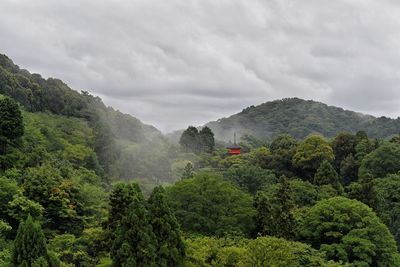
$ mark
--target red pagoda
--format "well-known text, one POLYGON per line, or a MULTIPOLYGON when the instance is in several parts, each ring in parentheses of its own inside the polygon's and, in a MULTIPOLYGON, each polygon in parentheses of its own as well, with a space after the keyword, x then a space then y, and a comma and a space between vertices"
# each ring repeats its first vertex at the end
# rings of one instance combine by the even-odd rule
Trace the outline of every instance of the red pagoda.
POLYGON ((228 151, 228 154, 231 155, 237 155, 241 154, 241 147, 236 144, 236 133, 234 133, 234 144, 231 146, 227 147, 228 151))

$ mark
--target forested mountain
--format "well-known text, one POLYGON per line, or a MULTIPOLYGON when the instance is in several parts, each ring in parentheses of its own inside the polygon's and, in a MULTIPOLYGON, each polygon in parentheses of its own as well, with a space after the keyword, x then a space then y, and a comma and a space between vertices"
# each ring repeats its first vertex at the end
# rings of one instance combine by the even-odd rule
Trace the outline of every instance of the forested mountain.
POLYGON ((80 93, 70 88, 60 80, 51 78, 45 79, 38 74, 32 74, 16 65, 5 55, 0 55, 0 95, 9 96, 22 105, 26 113, 46 113, 61 116, 72 117, 86 122, 93 133, 94 137, 91 145, 102 168, 111 178, 128 180, 135 178, 146 180, 167 180, 171 178, 168 164, 159 164, 160 160, 169 163, 168 152, 169 144, 162 136, 161 132, 154 127, 143 123, 133 116, 119 112, 110 107, 106 107, 100 98, 95 97, 84 91, 80 93))
POLYGON ((289 98, 265 103, 257 106, 252 106, 245 109, 241 112, 227 118, 223 118, 206 124, 215 133, 217 140, 231 141, 234 130, 239 136, 248 135, 252 135, 260 139, 264 139, 269 140, 273 137, 279 134, 286 133, 291 135, 298 139, 302 139, 312 133, 319 133, 327 137, 332 137, 338 133, 345 131, 354 133, 360 130, 366 131, 370 137, 385 138, 400 132, 400 119, 392 119, 384 117, 376 118, 372 116, 346 110, 310 100, 304 100, 297 98, 289 98))
MULTIPOLYGON (((292 99, 267 103, 266 111, 276 104, 276 113, 269 112, 268 121, 278 124, 268 143, 251 136, 242 139, 242 153, 232 156, 220 143, 216 143, 213 131, 208 127, 196 128, 190 125, 180 136, 178 145, 169 144, 157 129, 105 106, 100 99, 85 92, 78 93, 59 80, 46 79, 18 68, 5 56, 0 56, 0 266, 27 267, 96 266, 100 267, 145 266, 209 267, 252 266, 315 266, 328 267, 351 266, 400 266, 400 134, 388 140, 369 138, 366 132, 340 133, 329 139, 319 135, 310 135, 298 141, 306 132, 300 131, 296 139, 287 134, 272 137, 288 125, 305 125, 288 122, 290 117, 315 105, 315 109, 308 118, 324 118, 332 124, 310 123, 307 129, 317 129, 331 137, 339 126, 352 132, 355 124, 368 125, 377 130, 385 129, 383 120, 333 108, 315 102, 292 99), (336 124, 339 114, 347 114, 336 124)), ((238 117, 249 114, 263 122, 264 116, 255 116, 257 108, 250 108, 238 117)), ((387 125, 393 125, 394 120, 387 120, 387 125)), ((254 120, 253 124, 267 125, 254 120)))

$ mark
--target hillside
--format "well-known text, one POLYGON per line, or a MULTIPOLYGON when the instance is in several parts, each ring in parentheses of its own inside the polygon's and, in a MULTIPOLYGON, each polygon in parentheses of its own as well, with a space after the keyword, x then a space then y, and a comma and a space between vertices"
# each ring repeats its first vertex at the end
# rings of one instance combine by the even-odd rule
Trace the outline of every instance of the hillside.
POLYGON ((131 115, 125 114, 106 106, 99 97, 95 97, 84 91, 78 92, 72 89, 61 80, 52 78, 45 79, 39 74, 32 74, 16 65, 5 55, 0 54, 0 95, 9 96, 19 103, 27 114, 46 113, 63 117, 74 118, 85 122, 93 133, 93 140, 89 145, 95 152, 96 157, 100 164, 105 174, 115 180, 128 180, 136 178, 143 180, 169 180, 169 165, 161 165, 159 161, 169 162, 167 152, 169 145, 164 139, 160 131, 151 125, 147 125, 131 115), (161 150, 157 152, 157 157, 153 156, 157 147, 161 150))
POLYGON ((258 106, 252 106, 245 109, 241 112, 227 118, 223 118, 206 124, 214 131, 217 139, 227 141, 232 140, 233 132, 237 132, 238 136, 251 135, 261 139, 270 139, 275 136, 282 133, 286 133, 290 134, 296 138, 301 139, 312 133, 319 133, 327 137, 332 137, 339 132, 345 131, 354 133, 360 130, 364 130, 372 137, 385 138, 400 132, 400 119, 392 119, 384 117, 376 118, 372 116, 351 111, 310 100, 304 100, 296 98, 291 98, 267 102, 258 106))

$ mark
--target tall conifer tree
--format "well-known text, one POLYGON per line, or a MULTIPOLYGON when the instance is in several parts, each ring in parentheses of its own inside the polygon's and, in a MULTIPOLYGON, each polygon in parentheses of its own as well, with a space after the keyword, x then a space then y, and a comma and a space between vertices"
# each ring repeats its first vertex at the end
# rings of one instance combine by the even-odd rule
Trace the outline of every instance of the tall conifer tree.
POLYGON ((34 222, 31 216, 29 215, 25 222, 21 222, 20 224, 14 244, 12 259, 13 266, 30 266, 38 259, 42 257, 47 258, 48 257, 46 244, 46 240, 41 227, 38 222, 34 222))
POLYGON ((184 244, 180 236, 179 224, 169 207, 166 200, 164 189, 160 186, 155 188, 148 201, 149 206, 150 220, 153 230, 157 239, 157 245, 156 249, 157 257, 157 266, 167 267, 177 267, 182 266, 185 253, 184 244))
POLYGON ((157 242, 150 223, 148 214, 141 191, 137 191, 133 197, 133 201, 129 205, 124 213, 120 222, 117 226, 116 235, 111 252, 111 257, 113 262, 113 266, 117 267, 128 266, 147 266, 149 267, 156 266, 156 250, 157 242))

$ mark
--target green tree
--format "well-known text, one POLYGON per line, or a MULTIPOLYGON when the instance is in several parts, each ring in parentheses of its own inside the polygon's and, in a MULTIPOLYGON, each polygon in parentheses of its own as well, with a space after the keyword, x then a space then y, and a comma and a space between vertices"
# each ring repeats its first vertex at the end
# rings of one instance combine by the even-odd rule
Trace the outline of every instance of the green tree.
POLYGON ((10 98, 6 97, 0 97, 0 119, 1 117, 0 124, 0 155, 4 155, 6 152, 6 146, 22 136, 24 132, 23 120, 21 112, 18 105, 15 101, 10 98))
POLYGON ((347 185, 351 183, 356 181, 358 177, 358 167, 359 167, 353 155, 351 154, 350 154, 341 161, 340 166, 340 174, 342 178, 344 184, 347 185))
POLYGON ((254 201, 254 205, 257 211, 256 220, 256 230, 258 234, 275 236, 290 239, 294 237, 294 231, 296 223, 294 217, 294 203, 292 199, 292 194, 289 182, 285 176, 281 176, 278 189, 272 196, 269 196, 263 192, 259 192, 256 196, 254 201))
POLYGON ((127 266, 157 266, 156 262, 157 256, 156 252, 157 240, 150 223, 150 219, 141 192, 137 192, 133 200, 128 206, 121 219, 120 223, 117 227, 117 232, 111 251, 111 257, 113 262, 112 266, 118 267, 127 266))
POLYGON ((182 266, 185 253, 184 243, 181 238, 180 233, 179 225, 169 206, 168 206, 165 194, 165 190, 160 186, 157 186, 153 191, 148 201, 148 206, 150 221, 154 233, 157 240, 156 251, 157 266, 163 266, 167 267, 182 266))
POLYGON ((388 174, 392 174, 397 173, 400 169, 400 145, 387 142, 366 156, 362 161, 359 172, 360 177, 367 173, 372 173, 373 177, 384 178, 388 174))
POLYGON ((180 138, 179 143, 185 150, 187 152, 196 152, 198 151, 199 137, 199 133, 197 128, 193 126, 189 126, 182 134, 180 138))
POLYGON ((115 235, 123 217, 127 211, 128 208, 138 197, 140 201, 143 201, 143 197, 140 189, 138 183, 128 183, 130 184, 122 183, 117 183, 113 188, 109 198, 110 203, 110 207, 108 219, 105 225, 105 229, 107 233, 108 239, 110 243, 115 239, 115 235))
POLYGON ((210 128, 206 126, 205 126, 200 130, 199 135, 199 139, 201 150, 205 152, 209 153, 213 151, 215 146, 214 134, 210 128))
POLYGON ((372 175, 370 173, 366 173, 361 177, 360 178, 358 183, 354 183, 349 186, 350 191, 349 189, 348 197, 356 199, 362 202, 370 207, 376 212, 379 204, 379 196, 374 183, 374 179, 372 175))
POLYGON ((337 261, 341 260, 345 263, 350 263, 356 266, 400 266, 396 245, 392 236, 387 228, 370 208, 364 204, 356 200, 352 200, 342 197, 336 197, 321 201, 304 213, 300 221, 299 232, 300 238, 326 254, 326 258, 337 261))
POLYGON ((268 169, 273 169, 279 175, 284 175, 290 177, 294 175, 296 171, 293 165, 293 158, 295 154, 298 143, 293 137, 287 134, 283 134, 276 137, 272 142, 270 146, 271 153, 267 160, 266 160, 265 164, 268 169))
POLYGON ((42 257, 48 261, 48 255, 45 236, 39 223, 34 221, 29 215, 25 222, 21 222, 20 224, 14 244, 12 259, 13 266, 20 266, 25 264, 30 267, 35 261, 42 257))
POLYGON ((263 169, 259 167, 250 165, 244 165, 242 166, 232 166, 225 172, 224 177, 249 193, 253 195, 258 191, 261 190, 264 185, 269 184, 276 183, 277 179, 275 175, 272 171, 263 169))
POLYGON ((221 235, 229 233, 249 234, 253 229, 253 218, 255 211, 252 206, 252 200, 251 196, 215 174, 207 173, 195 174, 194 178, 179 181, 172 186, 166 188, 166 191, 170 206, 184 231, 192 233, 198 233, 210 235, 221 235))
POLYGON ((400 247, 400 175, 398 174, 389 175, 385 178, 377 179, 374 180, 375 189, 377 193, 379 202, 377 212, 382 221, 386 224, 393 235, 396 241, 399 249, 400 247))
POLYGON ((318 169, 314 177, 314 184, 321 186, 329 185, 336 190, 336 195, 341 195, 343 192, 343 188, 340 182, 340 180, 339 176, 331 164, 327 161, 323 161, 321 165, 318 169))
POLYGON ((193 178, 194 174, 194 168, 192 163, 190 162, 188 162, 185 167, 182 174, 181 179, 184 179, 193 178))
POLYGON ((308 245, 298 242, 288 241, 282 238, 270 237, 258 237, 257 239, 250 241, 246 248, 245 252, 238 266, 251 267, 260 267, 271 266, 282 267, 289 266, 293 267, 312 266, 338 267, 343 265, 327 262, 324 258, 323 253, 319 252, 308 245))
POLYGON ((336 135, 332 142, 332 146, 334 153, 335 157, 334 164, 336 169, 339 169, 341 163, 344 159, 350 155, 355 155, 356 151, 355 152, 356 140, 356 136, 350 133, 343 132, 336 135))
POLYGON ((322 162, 325 161, 332 162, 334 158, 333 150, 329 143, 321 136, 317 135, 311 135, 304 140, 298 147, 293 159, 295 166, 302 169, 305 177, 311 179, 322 162))

